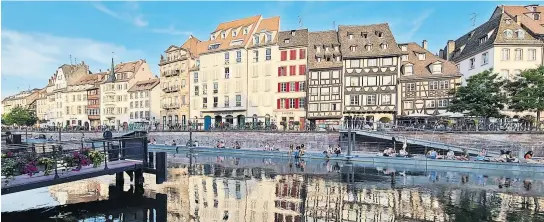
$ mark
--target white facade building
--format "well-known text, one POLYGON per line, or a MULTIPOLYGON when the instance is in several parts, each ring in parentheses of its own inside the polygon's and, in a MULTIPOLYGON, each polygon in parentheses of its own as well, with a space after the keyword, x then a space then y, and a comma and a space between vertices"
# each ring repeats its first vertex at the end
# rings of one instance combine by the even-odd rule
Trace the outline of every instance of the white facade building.
POLYGON ((161 81, 157 78, 136 82, 128 91, 129 95, 129 118, 130 116, 129 124, 134 123, 144 123, 152 125, 156 123, 160 120, 160 116, 161 106, 160 107, 161 88, 158 86, 161 81))

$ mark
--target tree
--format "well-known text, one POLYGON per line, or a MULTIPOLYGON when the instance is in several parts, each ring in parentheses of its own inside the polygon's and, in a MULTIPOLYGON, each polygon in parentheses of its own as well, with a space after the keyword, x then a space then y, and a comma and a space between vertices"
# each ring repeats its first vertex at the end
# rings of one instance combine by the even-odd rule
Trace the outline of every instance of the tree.
POLYGON ((31 126, 35 124, 38 120, 38 119, 33 111, 25 108, 19 107, 15 107, 8 113, 3 114, 2 117, 2 123, 6 125, 15 125, 13 124, 20 126, 31 126))
POLYGON ((500 111, 508 101, 506 97, 501 91, 504 81, 499 80, 497 73, 493 73, 493 69, 489 69, 468 78, 466 86, 461 86, 456 89, 458 90, 453 91, 454 97, 448 107, 448 111, 455 112, 463 112, 468 111, 468 114, 472 116, 485 117, 486 121, 490 117, 501 117, 500 111))
POLYGON ((509 108, 513 109, 513 110, 518 112, 531 110, 536 111, 537 121, 537 125, 540 129, 540 114, 544 109, 544 66, 541 66, 535 69, 529 69, 525 70, 521 73, 519 77, 514 80, 509 80, 505 85, 506 90, 509 92, 510 96, 508 102, 509 108))

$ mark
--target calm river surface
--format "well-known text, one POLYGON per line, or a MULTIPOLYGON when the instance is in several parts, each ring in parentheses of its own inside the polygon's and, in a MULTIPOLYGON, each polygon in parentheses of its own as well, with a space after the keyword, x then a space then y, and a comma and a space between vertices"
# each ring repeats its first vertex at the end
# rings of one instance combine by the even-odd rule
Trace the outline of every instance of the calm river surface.
POLYGON ((115 176, 107 176, 2 196, 1 203, 3 221, 200 221, 250 221, 366 221, 378 222, 385 221, 455 221, 464 222, 487 221, 544 221, 544 178, 522 178, 506 174, 478 172, 470 173, 435 171, 412 171, 397 167, 365 165, 338 161, 311 160, 301 161, 285 158, 242 158, 205 155, 194 156, 178 153, 169 155, 169 171, 168 182, 156 186, 154 175, 146 175, 143 189, 129 186, 129 177, 125 175, 125 187, 113 187, 115 176))

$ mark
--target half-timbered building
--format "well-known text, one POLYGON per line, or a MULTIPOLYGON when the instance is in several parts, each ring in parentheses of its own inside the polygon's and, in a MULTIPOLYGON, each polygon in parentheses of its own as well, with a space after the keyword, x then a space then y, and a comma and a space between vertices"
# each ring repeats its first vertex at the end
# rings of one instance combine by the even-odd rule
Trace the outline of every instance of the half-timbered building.
POLYGON ((460 85, 462 75, 458 70, 454 63, 440 58, 427 50, 427 42, 423 40, 422 47, 415 43, 399 44, 399 47, 403 53, 401 57, 401 72, 400 83, 402 103, 401 106, 401 116, 413 114, 437 115, 446 112, 448 104, 452 97, 449 91, 460 85))
POLYGON ((388 122, 392 121, 398 110, 397 105, 397 79, 399 75, 399 59, 401 52, 387 23, 383 24, 378 24, 358 26, 340 26, 338 31, 344 62, 344 103, 343 114, 348 119, 354 117, 364 118, 368 121, 375 121, 388 122))
POLYGON ((308 81, 308 103, 307 118, 311 124, 324 125, 337 125, 342 117, 342 109, 341 105, 342 99, 342 55, 338 38, 337 31, 332 31, 310 32, 308 38, 308 66, 309 70, 308 81))

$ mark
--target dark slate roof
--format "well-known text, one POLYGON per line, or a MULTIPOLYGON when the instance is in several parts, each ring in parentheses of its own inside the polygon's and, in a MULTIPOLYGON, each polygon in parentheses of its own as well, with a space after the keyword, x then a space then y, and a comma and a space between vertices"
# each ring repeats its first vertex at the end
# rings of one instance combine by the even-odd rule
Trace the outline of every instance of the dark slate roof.
POLYGON ((299 29, 301 30, 297 30, 283 31, 279 32, 278 44, 280 48, 287 48, 296 47, 307 46, 308 44, 308 29, 299 29), (285 43, 285 39, 289 39, 289 43, 285 43), (294 31, 294 36, 293 34, 294 31))
POLYGON ((493 41, 497 34, 497 29, 499 25, 500 19, 503 17, 500 16, 493 18, 467 33, 456 40, 455 41, 455 48, 451 56, 451 61, 458 62, 474 55, 493 46, 493 41), (483 36, 491 34, 486 42, 480 44, 480 38, 485 37, 483 36))
POLYGON ((342 55, 346 58, 376 57, 391 55, 400 55, 401 51, 398 47, 394 37, 387 23, 383 23, 381 24, 351 26, 346 26, 340 25, 338 29, 338 35, 340 39, 342 55), (387 49, 382 49, 381 44, 387 44, 387 49), (350 48, 352 46, 356 46, 356 50, 351 52, 350 48), (368 50, 364 47, 369 44, 373 46, 368 50), (349 34, 353 34, 353 39, 349 39, 349 34), (381 33, 381 37, 379 37, 379 33, 381 33), (366 34, 366 38, 362 35, 366 34))
POLYGON ((399 44, 399 46, 406 45, 408 50, 404 53, 408 55, 408 60, 402 61, 402 65, 401 69, 404 75, 404 67, 407 64, 413 64, 413 75, 406 76, 402 75, 400 80, 408 79, 412 79, 426 77, 435 77, 439 78, 444 77, 461 77, 462 75, 457 69, 456 65, 453 62, 445 60, 425 49, 416 43, 409 43, 399 44), (438 62, 442 64, 442 74, 432 74, 431 65, 438 62), (418 56, 419 52, 425 54, 425 60, 420 60, 418 56))
MULTIPOLYGON (((332 30, 330 31, 310 32, 308 38, 308 68, 310 69, 333 68, 342 67, 342 59, 338 63, 334 58, 328 62, 324 57, 324 50, 321 50, 321 53, 318 54, 316 48, 317 46, 321 47, 328 46, 334 49, 334 46, 340 46, 340 42, 338 40, 338 36, 336 31, 332 30), (322 58, 320 62, 317 62, 317 56, 322 58)), ((334 52, 335 55, 342 56, 341 50, 338 52, 334 52)))

